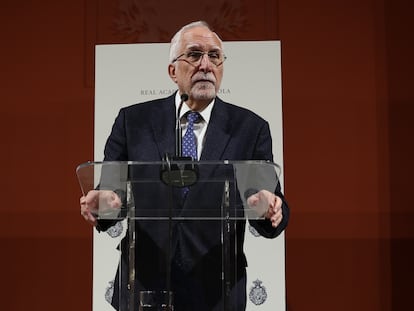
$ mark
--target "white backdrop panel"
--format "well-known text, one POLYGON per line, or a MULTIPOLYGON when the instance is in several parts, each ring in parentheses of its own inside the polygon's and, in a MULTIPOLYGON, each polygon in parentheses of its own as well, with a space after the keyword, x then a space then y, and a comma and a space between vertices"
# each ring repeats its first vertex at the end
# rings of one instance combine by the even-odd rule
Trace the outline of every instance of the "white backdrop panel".
MULTIPOLYGON (((120 108, 126 106, 169 95, 176 90, 176 86, 169 78, 167 69, 169 44, 134 44, 102 45, 96 46, 95 109, 95 161, 102 161, 105 142, 120 108)), ((242 42, 224 42, 224 50, 228 58, 224 64, 224 76, 219 94, 223 100, 248 108, 261 116, 269 122, 273 139, 274 162, 283 167, 283 140, 280 41, 244 41, 242 42)), ((284 234, 273 240, 264 239, 246 231, 245 250, 248 260, 248 277, 247 294, 258 286, 253 283, 256 279, 261 281, 260 290, 266 290, 267 299, 264 304, 257 305, 248 299, 247 310, 270 311, 285 311, 285 257, 284 234)), ((110 283, 114 278, 119 258, 116 247, 125 232, 118 236, 118 230, 112 230, 110 234, 94 232, 94 254, 93 311, 114 311, 105 299, 105 294, 110 294, 110 283)), ((280 178, 283 190, 283 169, 280 178)))

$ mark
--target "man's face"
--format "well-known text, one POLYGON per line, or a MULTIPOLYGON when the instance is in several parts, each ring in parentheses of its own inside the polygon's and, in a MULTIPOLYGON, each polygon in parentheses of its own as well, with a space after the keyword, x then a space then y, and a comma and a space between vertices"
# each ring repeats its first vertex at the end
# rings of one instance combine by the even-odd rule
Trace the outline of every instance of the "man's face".
POLYGON ((192 58, 188 56, 190 52, 206 52, 213 56, 217 54, 223 55, 222 48, 220 41, 214 33, 204 27, 196 27, 188 30, 182 34, 181 43, 179 47, 179 55, 183 56, 169 66, 169 72, 170 76, 177 84, 181 94, 185 93, 189 95, 189 104, 192 109, 203 109, 216 95, 220 86, 223 74, 223 64, 217 65, 212 62, 207 54, 203 54, 198 62, 191 62, 192 58))

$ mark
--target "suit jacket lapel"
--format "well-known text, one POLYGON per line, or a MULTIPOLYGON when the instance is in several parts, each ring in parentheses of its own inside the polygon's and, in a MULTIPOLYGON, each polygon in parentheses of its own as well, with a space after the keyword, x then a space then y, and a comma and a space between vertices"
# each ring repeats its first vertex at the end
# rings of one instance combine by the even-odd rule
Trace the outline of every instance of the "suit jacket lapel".
POLYGON ((165 157, 165 153, 169 153, 170 155, 174 155, 175 149, 175 116, 176 112, 175 103, 175 93, 167 98, 161 100, 160 105, 156 106, 158 107, 152 111, 151 122, 154 134, 154 138, 157 145, 160 157, 161 158, 165 157))
MULTIPOLYGON (((211 115, 210 121, 206 133, 205 142, 201 156, 201 160, 206 161, 213 161, 222 159, 225 149, 231 137, 231 128, 232 124, 230 119, 230 115, 223 102, 217 97, 211 115)), ((174 156, 175 150, 175 121, 176 123, 175 92, 173 95, 161 100, 159 105, 152 111, 151 120, 155 141, 158 147, 160 157, 163 158, 167 152, 174 156)))
POLYGON ((230 116, 223 102, 217 97, 212 111, 210 121, 207 130, 206 135, 205 142, 201 156, 201 160, 222 160, 223 154, 231 136, 230 137, 231 127, 230 116))

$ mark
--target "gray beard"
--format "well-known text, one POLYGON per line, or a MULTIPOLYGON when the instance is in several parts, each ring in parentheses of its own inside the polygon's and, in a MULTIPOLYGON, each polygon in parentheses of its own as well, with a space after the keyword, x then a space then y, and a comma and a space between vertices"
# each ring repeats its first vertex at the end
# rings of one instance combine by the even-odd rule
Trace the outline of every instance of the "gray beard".
POLYGON ((199 86, 195 86, 192 90, 192 97, 196 100, 209 100, 209 101, 213 100, 216 96, 216 89, 211 84, 207 87, 199 86))

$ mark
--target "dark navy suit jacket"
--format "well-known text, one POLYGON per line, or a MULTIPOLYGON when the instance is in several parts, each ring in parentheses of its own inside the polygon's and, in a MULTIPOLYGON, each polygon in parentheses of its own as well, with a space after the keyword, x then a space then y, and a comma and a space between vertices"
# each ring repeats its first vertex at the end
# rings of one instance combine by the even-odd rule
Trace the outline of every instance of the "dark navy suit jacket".
MULTIPOLYGON (((179 248, 180 263, 176 265, 173 259, 172 273, 173 289, 176 295, 175 300, 176 310, 221 310, 222 304, 220 298, 223 292, 220 286, 221 279, 222 253, 220 238, 219 222, 195 222, 174 223, 173 251, 179 248)), ((166 153, 175 154, 175 130, 176 120, 175 93, 167 98, 150 101, 121 109, 116 119, 105 147, 105 161, 161 161, 166 153)), ((273 161, 271 136, 268 123, 263 119, 249 110, 224 102, 220 99, 216 98, 207 130, 200 161, 235 160, 266 160, 273 161)), ((164 265, 167 247, 165 238, 168 226, 148 221, 137 225, 137 239, 136 262, 138 289, 165 289, 165 284, 158 279, 165 279, 164 265)), ((238 280, 244 280, 247 262, 243 252, 245 222, 239 222, 233 234, 232 246, 235 250, 236 258, 232 259, 235 264, 232 286, 236 288, 235 295, 238 306, 233 306, 233 310, 242 310, 246 299, 244 284, 237 285, 238 280)), ((220 204, 222 194, 213 187, 206 187, 202 185, 195 185, 182 205, 182 209, 208 204, 220 204)), ((276 237, 284 230, 288 222, 289 210, 278 185, 274 192, 283 199, 283 221, 277 228, 273 228, 268 220, 253 221, 253 225, 259 233, 268 238, 276 237)), ((154 188, 136 190, 136 200, 144 204, 149 202, 153 205, 162 204, 168 195, 166 189, 154 188)), ((116 308, 119 304, 117 286, 115 286, 113 304, 116 308)), ((101 221, 97 227, 104 231, 110 223, 101 221)), ((122 297, 121 305, 126 303, 127 297, 122 297)), ((123 258, 123 264, 127 264, 127 259, 123 258)))

